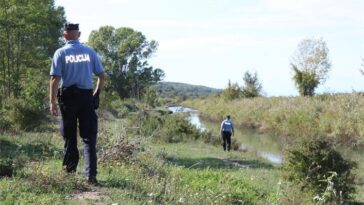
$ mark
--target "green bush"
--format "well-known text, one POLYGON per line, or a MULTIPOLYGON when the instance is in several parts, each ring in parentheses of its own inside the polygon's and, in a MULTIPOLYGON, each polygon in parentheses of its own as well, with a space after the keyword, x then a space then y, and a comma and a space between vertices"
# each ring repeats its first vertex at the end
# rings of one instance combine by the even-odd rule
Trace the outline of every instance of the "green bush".
POLYGON ((166 142, 170 143, 174 143, 185 142, 189 140, 197 140, 200 136, 199 130, 193 125, 188 121, 184 115, 178 114, 174 114, 166 117, 164 124, 160 132, 159 133, 159 138, 166 142))
POLYGON ((4 129, 24 130, 26 131, 33 130, 40 127, 46 119, 47 114, 47 110, 32 106, 32 105, 27 103, 25 100, 19 99, 9 99, 6 103, 2 109, 2 117, 1 121, 2 121, 0 126, 4 129))
POLYGON ((100 97, 100 106, 99 110, 110 112, 114 117, 121 118, 125 118, 129 113, 134 112, 138 111, 138 102, 134 99, 120 99, 120 98, 117 93, 108 91, 102 91, 100 97))
POLYGON ((321 139, 311 139, 289 149, 286 154, 286 162, 284 166, 284 175, 288 180, 301 189, 313 194, 312 197, 321 198, 324 196, 326 197, 326 202, 334 202, 338 203, 342 200, 346 201, 352 198, 352 194, 355 192, 354 183, 354 177, 352 170, 357 166, 355 162, 343 159, 342 155, 333 148, 332 144, 325 140, 321 139))
POLYGON ((141 131, 144 136, 150 136, 157 140, 169 143, 174 143, 185 142, 191 140, 195 140, 200 139, 202 133, 193 125, 189 122, 185 114, 183 113, 168 114, 160 111, 154 112, 146 112, 140 111, 134 115, 133 123, 139 126, 141 131))
POLYGON ((236 83, 231 83, 229 80, 228 85, 228 86, 222 93, 222 97, 225 101, 229 101, 240 98, 241 96, 241 90, 238 84, 236 83))

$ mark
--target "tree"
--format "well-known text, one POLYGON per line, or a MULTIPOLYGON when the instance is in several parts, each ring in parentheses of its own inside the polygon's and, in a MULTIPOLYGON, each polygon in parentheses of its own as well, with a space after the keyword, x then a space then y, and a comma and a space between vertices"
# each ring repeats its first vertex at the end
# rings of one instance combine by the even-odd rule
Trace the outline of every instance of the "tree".
POLYGON ((46 113, 48 85, 49 77, 50 60, 54 52, 61 44, 60 37, 65 19, 63 7, 56 7, 53 0, 34 0, 30 1, 22 0, 0 0, 0 114, 0 130, 13 129, 29 130, 41 125, 43 120, 46 119, 46 113))
POLYGON ((42 101, 43 98, 35 99, 34 92, 38 98, 41 91, 45 96, 46 90, 40 84, 47 86, 40 78, 48 78, 48 73, 50 65, 50 60, 49 60, 56 48, 60 46, 60 37, 62 26, 65 20, 63 7, 55 7, 54 0, 35 0, 31 1, 19 0, 1 0, 0 3, 0 87, 0 104, 5 100, 12 97, 17 98, 29 97, 36 101, 42 101), (30 84, 38 84, 34 86, 30 84))
POLYGON ((324 40, 321 38, 319 39, 305 39, 298 44, 298 47, 292 58, 291 65, 294 72, 293 80, 298 88, 300 95, 305 96, 310 96, 314 95, 314 92, 318 85, 323 83, 326 79, 331 66, 328 56, 329 51, 324 40))
POLYGON ((231 82, 229 79, 227 88, 224 91, 223 89, 222 95, 223 99, 227 101, 233 100, 239 98, 241 95, 241 90, 238 84, 236 83, 231 83, 231 82))
POLYGON ((262 86, 258 79, 257 73, 252 74, 248 71, 247 70, 244 74, 243 80, 244 82, 244 86, 242 90, 242 95, 245 97, 256 97, 261 95, 262 86))
POLYGON ((148 87, 144 96, 144 101, 152 108, 153 108, 157 105, 158 101, 157 91, 155 87, 154 86, 150 86, 149 89, 148 87))
POLYGON ((89 45, 95 49, 100 55, 104 65, 106 73, 109 77, 106 87, 106 91, 116 91, 121 98, 135 97, 139 99, 144 95, 148 87, 162 80, 164 76, 163 70, 159 69, 155 69, 149 65, 147 61, 157 49, 158 44, 155 40, 148 41, 144 35, 140 32, 135 31, 130 28, 120 28, 116 29, 111 26, 103 26, 97 31, 92 31, 89 38, 89 45))

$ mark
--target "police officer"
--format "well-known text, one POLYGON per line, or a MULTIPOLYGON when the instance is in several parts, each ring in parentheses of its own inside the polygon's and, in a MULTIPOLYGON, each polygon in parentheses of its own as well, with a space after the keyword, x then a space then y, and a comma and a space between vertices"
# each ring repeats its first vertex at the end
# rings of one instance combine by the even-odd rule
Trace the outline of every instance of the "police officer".
POLYGON ((64 155, 63 166, 68 173, 75 172, 79 161, 79 152, 77 146, 77 120, 78 122, 79 134, 83 141, 84 145, 84 171, 88 181, 93 184, 97 183, 96 177, 97 173, 96 139, 97 133, 97 116, 95 110, 98 105, 98 97, 103 87, 105 78, 103 67, 98 56, 94 50, 84 45, 79 42, 80 33, 78 24, 66 23, 63 35, 66 41, 65 45, 57 50, 54 54, 50 71, 50 111, 52 116, 58 116, 58 111, 56 101, 57 96, 62 117, 61 132, 65 141, 64 148, 64 155), (93 91, 93 74, 97 76, 97 84, 93 91), (59 87, 60 82, 63 84, 59 87))
POLYGON ((220 131, 223 141, 223 147, 224 151, 230 151, 231 147, 231 136, 235 135, 234 134, 234 127, 233 123, 230 118, 230 115, 227 115, 226 119, 223 120, 220 127, 220 131))

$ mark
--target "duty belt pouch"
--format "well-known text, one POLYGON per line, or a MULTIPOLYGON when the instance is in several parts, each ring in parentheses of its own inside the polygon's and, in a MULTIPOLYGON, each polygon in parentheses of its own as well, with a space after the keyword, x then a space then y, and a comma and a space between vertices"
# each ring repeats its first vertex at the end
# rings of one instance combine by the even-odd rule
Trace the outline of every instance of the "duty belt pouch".
POLYGON ((71 99, 75 96, 75 92, 76 93, 78 89, 76 85, 72 85, 68 87, 63 87, 58 89, 58 91, 57 95, 59 99, 60 102, 64 102, 66 100, 71 99))

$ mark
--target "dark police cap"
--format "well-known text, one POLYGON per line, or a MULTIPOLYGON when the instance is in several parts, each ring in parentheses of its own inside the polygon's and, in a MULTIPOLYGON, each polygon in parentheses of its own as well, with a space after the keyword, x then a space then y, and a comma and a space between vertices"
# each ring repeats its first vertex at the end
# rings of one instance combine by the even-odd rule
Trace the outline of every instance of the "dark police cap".
POLYGON ((70 23, 66 23, 64 27, 65 31, 78 31, 79 29, 79 24, 70 23))

